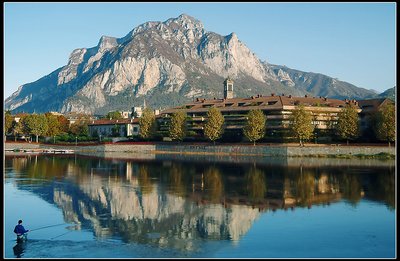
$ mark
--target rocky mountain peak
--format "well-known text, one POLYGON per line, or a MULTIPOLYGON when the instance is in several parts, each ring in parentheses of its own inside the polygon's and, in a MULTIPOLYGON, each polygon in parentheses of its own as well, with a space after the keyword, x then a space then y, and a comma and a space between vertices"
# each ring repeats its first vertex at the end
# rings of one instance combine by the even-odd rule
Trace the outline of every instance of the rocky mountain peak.
POLYGON ((151 21, 139 25, 132 30, 125 36, 124 37, 119 39, 119 42, 124 43, 122 42, 126 42, 132 40, 134 36, 151 28, 158 26, 161 22, 157 22, 151 21))
POLYGON ((33 83, 24 85, 6 101, 5 109, 46 111, 50 110, 64 112, 105 113, 112 110, 125 110, 135 105, 142 104, 145 98, 154 108, 175 106, 187 102, 195 97, 217 97, 222 95, 221 84, 226 76, 231 76, 235 81, 235 96, 242 97, 255 94, 284 93, 295 95, 313 94, 334 97, 367 97, 371 92, 340 81, 331 81, 330 77, 317 74, 307 73, 263 62, 242 42, 234 32, 225 36, 204 29, 203 24, 198 20, 186 14, 182 14, 178 17, 169 19, 163 22, 147 22, 139 25, 122 38, 102 36, 97 45, 91 48, 82 48, 74 50, 71 54, 67 65, 33 83))
POLYGON ((73 51, 70 56, 68 61, 68 65, 77 65, 82 62, 84 54, 86 53, 87 49, 85 48, 80 48, 73 50, 73 51))
POLYGON ((99 41, 98 45, 97 45, 99 52, 103 52, 112 48, 116 46, 117 46, 117 38, 113 37, 106 36, 102 36, 99 41))
POLYGON ((172 18, 167 20, 165 23, 166 25, 170 25, 171 23, 175 23, 181 26, 186 29, 203 29, 204 27, 202 23, 198 20, 186 14, 182 14, 176 18, 172 18))
POLYGON ((171 18, 161 24, 166 27, 161 28, 162 34, 163 39, 169 39, 172 37, 184 43, 188 43, 192 44, 196 42, 203 36, 205 32, 203 24, 198 20, 190 16, 185 14, 181 14, 178 18, 171 18))
POLYGON ((230 42, 233 41, 231 42, 239 41, 239 40, 235 32, 232 32, 232 33, 226 36, 225 39, 228 41, 226 42, 230 42))

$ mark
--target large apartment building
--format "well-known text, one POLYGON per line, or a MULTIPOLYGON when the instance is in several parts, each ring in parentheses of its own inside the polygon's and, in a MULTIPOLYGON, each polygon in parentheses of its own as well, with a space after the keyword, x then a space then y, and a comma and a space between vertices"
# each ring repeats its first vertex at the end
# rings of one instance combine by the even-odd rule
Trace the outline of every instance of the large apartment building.
POLYGON ((247 120, 246 116, 250 110, 259 109, 263 111, 267 119, 267 132, 278 134, 288 130, 289 124, 289 118, 292 113, 299 105, 303 105, 306 111, 309 111, 313 116, 313 123, 317 132, 326 132, 334 129, 334 125, 337 123, 338 115, 348 103, 356 107, 358 112, 362 112, 358 101, 354 100, 344 100, 332 99, 324 97, 313 97, 305 95, 304 97, 297 97, 290 95, 278 95, 272 94, 268 96, 258 95, 245 98, 233 98, 233 82, 230 78, 224 81, 224 98, 204 99, 198 98, 192 102, 176 107, 162 111, 158 119, 161 130, 167 130, 170 116, 174 113, 181 110, 187 113, 188 118, 187 127, 188 131, 193 131, 200 135, 203 131, 204 125, 207 119, 207 113, 209 109, 213 107, 219 109, 224 117, 226 131, 242 129, 247 120))

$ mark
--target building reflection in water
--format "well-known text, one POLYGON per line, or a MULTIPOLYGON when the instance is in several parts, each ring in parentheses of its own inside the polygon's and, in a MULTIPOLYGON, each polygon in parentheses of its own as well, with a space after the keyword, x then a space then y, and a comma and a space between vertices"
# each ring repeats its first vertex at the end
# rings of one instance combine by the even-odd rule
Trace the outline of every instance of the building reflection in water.
POLYGON ((394 169, 390 167, 367 167, 291 166, 244 164, 215 164, 188 163, 173 161, 148 161, 108 160, 103 158, 54 156, 34 156, 26 157, 6 156, 6 167, 12 168, 16 176, 25 177, 14 181, 23 190, 27 184, 29 189, 49 202, 58 206, 62 211, 66 222, 81 224, 73 229, 92 229, 97 237, 102 238, 112 237, 121 239, 126 242, 149 243, 191 251, 195 249, 197 240, 207 239, 236 241, 250 229, 252 225, 262 213, 270 210, 304 207, 310 208, 317 204, 329 205, 340 200, 345 200, 355 207, 362 198, 383 202, 393 210, 395 206, 395 188, 394 169))

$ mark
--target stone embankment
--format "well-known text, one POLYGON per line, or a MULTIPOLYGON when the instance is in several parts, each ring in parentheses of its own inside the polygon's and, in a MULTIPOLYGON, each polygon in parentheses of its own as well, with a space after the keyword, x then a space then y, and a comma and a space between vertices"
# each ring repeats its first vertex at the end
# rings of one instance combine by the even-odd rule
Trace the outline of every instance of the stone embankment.
POLYGON ((178 144, 158 143, 140 144, 134 143, 112 144, 104 144, 84 146, 78 146, 72 145, 70 146, 62 145, 27 143, 21 143, 5 142, 5 150, 10 151, 20 149, 58 149, 73 150, 77 153, 99 153, 120 152, 144 154, 183 154, 214 155, 236 155, 259 156, 273 156, 294 157, 331 156, 340 155, 344 156, 365 155, 374 155, 384 153, 390 155, 395 155, 395 147, 365 145, 361 146, 331 145, 307 145, 303 147, 287 144, 279 145, 275 144, 271 145, 258 145, 254 146, 250 145, 223 145, 201 144, 178 144))

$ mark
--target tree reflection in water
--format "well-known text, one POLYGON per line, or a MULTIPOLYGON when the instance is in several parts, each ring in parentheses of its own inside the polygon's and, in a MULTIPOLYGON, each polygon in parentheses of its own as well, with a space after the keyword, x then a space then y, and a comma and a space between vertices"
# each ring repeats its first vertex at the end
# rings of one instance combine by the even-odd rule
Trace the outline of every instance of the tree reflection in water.
POLYGON ((366 197, 375 200, 387 203, 388 207, 393 210, 395 209, 396 198, 395 185, 395 176, 391 173, 394 173, 394 169, 386 169, 381 171, 378 175, 371 177, 371 181, 368 183, 366 197))
POLYGON ((348 201, 352 206, 356 206, 357 204, 361 199, 364 193, 361 184, 360 177, 358 174, 352 173, 342 173, 337 177, 339 177, 341 186, 341 190, 343 198, 348 200, 348 201))
POLYGON ((306 206, 311 207, 312 203, 312 200, 315 193, 315 175, 311 172, 307 171, 303 171, 303 167, 301 165, 300 167, 300 172, 298 176, 297 174, 296 181, 296 192, 297 202, 298 202, 300 206, 306 206))
POLYGON ((217 203, 222 201, 222 194, 224 191, 224 187, 220 169, 214 166, 211 166, 205 171, 204 176, 204 185, 207 196, 208 194, 208 199, 210 199, 212 203, 217 203))
POLYGON ((147 194, 151 192, 152 192, 153 188, 150 176, 148 169, 148 166, 143 164, 139 166, 138 178, 138 182, 141 189, 141 191, 143 194, 147 194))
POLYGON ((261 203, 264 198, 267 191, 266 182, 265 176, 263 171, 260 169, 258 169, 254 164, 247 173, 246 171, 245 177, 246 183, 246 191, 249 197, 249 198, 252 202, 257 201, 261 203))
POLYGON ((182 164, 177 163, 173 163, 170 169, 169 175, 170 183, 170 190, 174 193, 179 196, 185 196, 186 192, 187 186, 184 182, 182 176, 184 171, 182 165, 182 164))
POLYGON ((393 210, 395 206, 395 182, 394 169, 389 167, 364 167, 298 166, 231 164, 214 164, 209 166, 199 163, 174 161, 169 163, 156 161, 114 160, 99 158, 43 156, 33 157, 6 157, 6 170, 13 173, 15 185, 20 189, 27 189, 50 202, 62 208, 66 221, 78 221, 94 229, 97 236, 103 234, 107 236, 117 235, 127 242, 152 243, 162 246, 169 245, 187 249, 193 247, 194 241, 199 238, 226 239, 232 238, 237 239, 248 231, 261 212, 269 208, 276 209, 290 207, 309 207, 315 204, 328 204, 344 199, 356 206, 363 197, 373 200, 384 202, 393 210), (62 178, 65 182, 56 182, 62 178))

